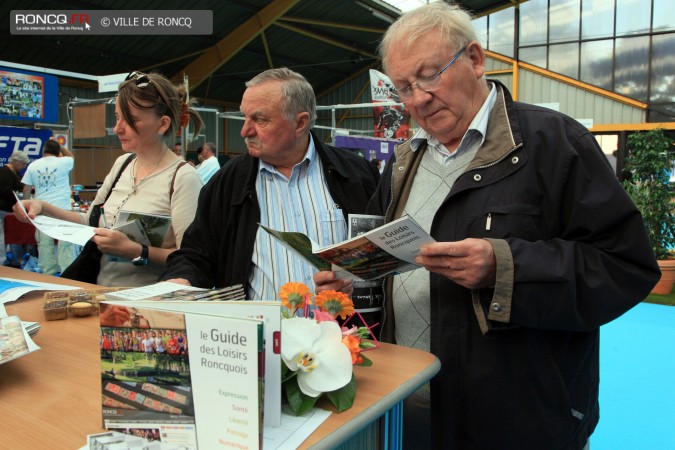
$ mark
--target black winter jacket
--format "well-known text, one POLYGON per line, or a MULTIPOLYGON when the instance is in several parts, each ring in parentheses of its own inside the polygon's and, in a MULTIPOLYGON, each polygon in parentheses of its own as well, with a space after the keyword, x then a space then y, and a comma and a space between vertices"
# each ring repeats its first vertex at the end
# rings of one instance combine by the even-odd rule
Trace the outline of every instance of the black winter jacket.
MULTIPOLYGON (((185 232, 180 249, 170 255, 167 261, 167 269, 160 279, 185 278, 194 286, 209 288, 214 287, 218 288, 238 284, 247 285, 251 268, 251 263, 260 214, 255 185, 260 160, 245 154, 226 163, 202 189, 199 196, 197 212, 194 221, 185 232)), ((377 185, 379 174, 368 161, 346 150, 339 149, 323 144, 313 135, 316 150, 322 164, 331 196, 343 211, 346 220, 349 213, 365 213, 365 208, 377 185)))
MULTIPOLYGON (((582 448, 599 421, 599 327, 624 313, 645 298, 660 275, 640 214, 615 177, 590 131, 560 113, 513 101, 505 87, 496 81, 498 98, 490 116, 486 140, 467 170, 459 177, 433 219, 430 234, 438 241, 456 241, 468 238, 489 238, 497 258, 497 282, 494 288, 470 291, 439 275, 430 273, 431 351, 440 358, 442 369, 432 382, 432 440, 438 448, 464 450, 576 450, 582 448)), ((384 172, 381 183, 368 208, 370 214, 386 214, 388 221, 399 216, 426 145, 413 152, 407 142, 398 147, 384 172)), ((385 300, 384 338, 392 342, 395 320, 393 316, 391 283, 388 279, 385 300)))

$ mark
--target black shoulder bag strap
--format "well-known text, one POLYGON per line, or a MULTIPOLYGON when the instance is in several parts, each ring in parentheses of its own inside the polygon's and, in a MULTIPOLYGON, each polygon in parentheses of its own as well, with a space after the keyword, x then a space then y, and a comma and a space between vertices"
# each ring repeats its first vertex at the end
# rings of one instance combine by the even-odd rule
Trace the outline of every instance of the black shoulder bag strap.
MULTIPOLYGON (((102 254, 93 240, 89 240, 75 260, 62 272, 61 277, 85 282, 95 284, 97 283, 98 276, 100 269, 100 259, 102 254)), ((101 211, 101 205, 105 203, 109 197, 114 187, 127 166, 133 160, 136 155, 132 153, 124 162, 121 168, 117 174, 103 202, 99 204, 93 205, 89 220, 89 226, 98 227, 101 211)))
POLYGON ((93 227, 98 227, 101 211, 101 207, 107 200, 110 196, 115 186, 125 169, 137 155, 135 153, 131 153, 122 165, 120 169, 112 183, 110 188, 106 195, 106 196, 102 203, 90 206, 92 207, 92 211, 89 218, 89 225, 93 227))

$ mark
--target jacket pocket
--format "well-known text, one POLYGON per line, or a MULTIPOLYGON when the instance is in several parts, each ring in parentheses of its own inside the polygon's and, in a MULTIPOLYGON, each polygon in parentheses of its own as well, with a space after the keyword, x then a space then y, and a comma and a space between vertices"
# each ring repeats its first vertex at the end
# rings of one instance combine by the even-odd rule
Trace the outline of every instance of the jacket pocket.
MULTIPOLYGON (((548 235, 548 229, 541 205, 521 203, 519 204, 489 205, 483 210, 483 215, 479 220, 483 220, 483 236, 503 239, 514 237, 530 240, 545 239, 548 235)), ((480 223, 474 225, 477 229, 480 223)))

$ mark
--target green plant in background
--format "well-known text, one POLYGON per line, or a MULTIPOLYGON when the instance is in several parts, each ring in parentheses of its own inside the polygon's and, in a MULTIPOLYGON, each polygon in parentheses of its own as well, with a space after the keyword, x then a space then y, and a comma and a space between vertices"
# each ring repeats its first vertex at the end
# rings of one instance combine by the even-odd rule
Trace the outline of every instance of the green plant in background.
POLYGON ((663 129, 656 129, 645 132, 637 132, 629 136, 627 144, 628 154, 625 161, 625 169, 631 173, 623 182, 624 187, 642 214, 645 225, 655 254, 657 259, 669 259, 669 249, 675 248, 675 183, 670 183, 670 174, 673 167, 673 140, 666 136, 663 129))

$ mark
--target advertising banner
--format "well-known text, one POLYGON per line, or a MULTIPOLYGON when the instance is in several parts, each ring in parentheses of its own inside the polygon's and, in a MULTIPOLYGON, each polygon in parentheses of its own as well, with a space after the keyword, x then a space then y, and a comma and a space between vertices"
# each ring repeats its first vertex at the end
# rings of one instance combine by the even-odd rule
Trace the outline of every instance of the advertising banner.
MULTIPOLYGON (((375 137, 391 139, 407 139, 409 127, 409 113, 404 105, 384 105, 382 106, 374 106, 374 125, 375 137)), ((384 74, 378 71, 370 69, 370 74, 372 99, 373 103, 382 102, 394 102, 398 101, 393 85, 388 77, 384 74)))
POLYGON ((56 76, 13 69, 7 69, 0 67, 0 119, 35 121, 56 122, 58 117, 58 81, 56 76))
POLYGON ((53 134, 52 130, 38 130, 25 128, 0 126, 0 165, 4 165, 15 150, 21 150, 26 152, 30 160, 32 161, 41 157, 42 150, 45 142, 51 138, 53 134))

